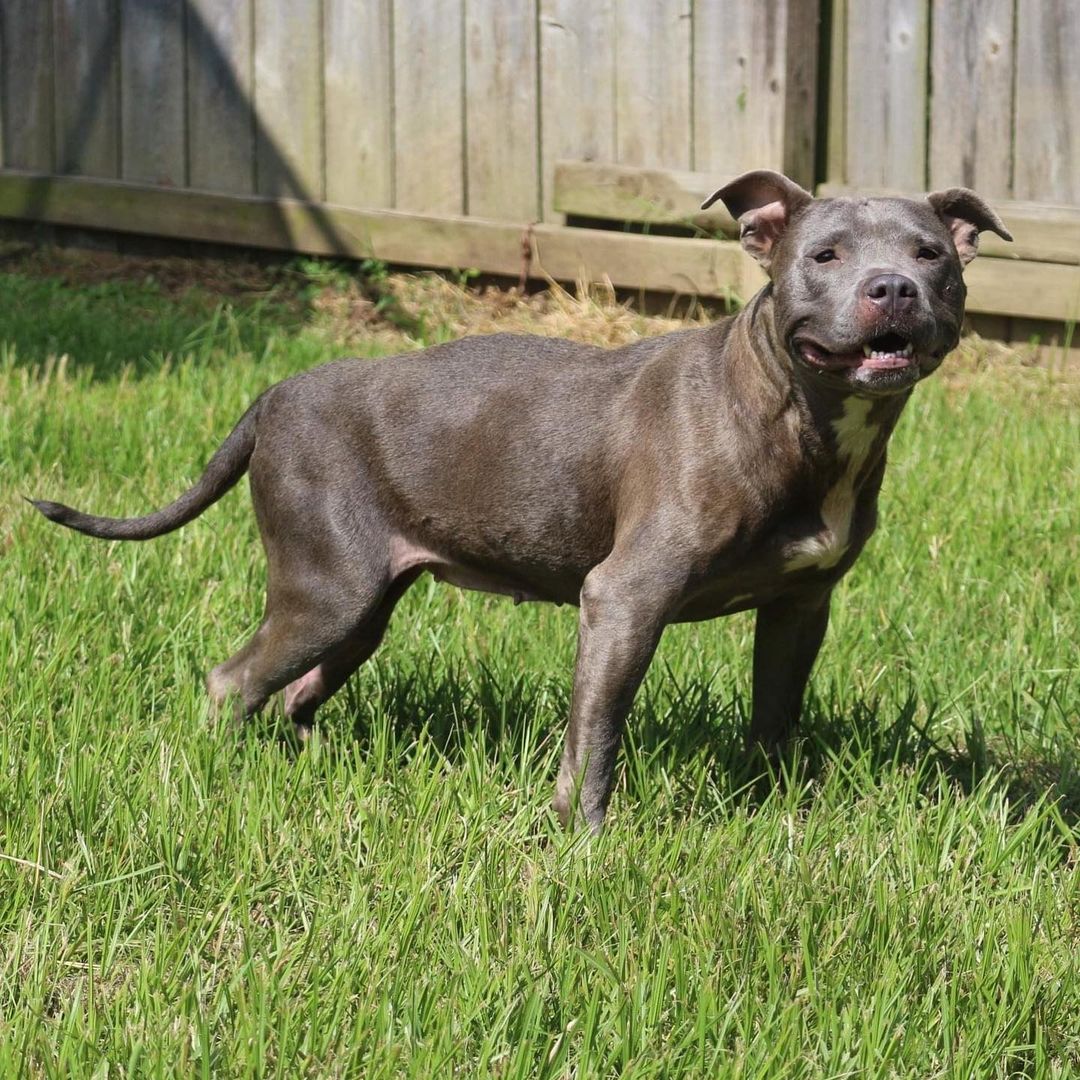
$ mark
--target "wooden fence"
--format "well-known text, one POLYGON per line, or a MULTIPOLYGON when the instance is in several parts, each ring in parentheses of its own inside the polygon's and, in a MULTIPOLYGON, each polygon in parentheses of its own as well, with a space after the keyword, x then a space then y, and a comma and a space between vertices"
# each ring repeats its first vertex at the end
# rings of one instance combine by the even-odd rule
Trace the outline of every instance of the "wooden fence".
POLYGON ((732 241, 710 238, 732 225, 722 214, 697 215, 695 200, 744 168, 772 167, 828 191, 882 188, 915 192, 964 182, 996 200, 1021 241, 1009 254, 1000 244, 972 267, 972 309, 1061 321, 1080 314, 1080 69, 1069 52, 1080 38, 1080 5, 1073 0, 139 0, 4 0, 0 7, 0 217, 512 273, 610 277, 616 284, 713 295, 750 292, 762 278, 732 241), (636 224, 633 232, 587 227, 603 221, 636 224), (681 232, 682 236, 641 235, 643 226, 681 232))

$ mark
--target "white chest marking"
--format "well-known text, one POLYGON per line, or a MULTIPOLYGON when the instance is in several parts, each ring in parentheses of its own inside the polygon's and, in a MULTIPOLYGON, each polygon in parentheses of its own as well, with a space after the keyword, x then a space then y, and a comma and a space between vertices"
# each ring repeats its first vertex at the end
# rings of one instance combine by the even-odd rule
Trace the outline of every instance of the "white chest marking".
POLYGON ((837 440, 838 457, 845 471, 824 496, 819 512, 824 528, 818 532, 785 545, 784 571, 789 572, 812 567, 826 569, 835 566, 848 550, 855 499, 855 484, 875 443, 879 427, 866 421, 873 401, 849 396, 845 401, 843 414, 832 424, 837 440))

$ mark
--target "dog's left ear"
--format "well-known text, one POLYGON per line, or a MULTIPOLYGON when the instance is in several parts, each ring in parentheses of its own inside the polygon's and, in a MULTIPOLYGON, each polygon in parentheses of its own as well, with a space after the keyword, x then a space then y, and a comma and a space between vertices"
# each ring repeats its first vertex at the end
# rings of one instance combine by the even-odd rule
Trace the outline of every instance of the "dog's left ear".
POLYGON ((965 188, 953 188, 929 194, 927 199, 949 229, 962 264, 966 266, 977 255, 979 232, 990 229, 1006 241, 1012 241, 1012 237, 1001 220, 982 198, 973 191, 965 188))
POLYGON ((740 227, 740 240, 744 249, 768 271, 774 246, 797 211, 814 199, 811 194, 781 174, 767 170, 757 170, 741 175, 711 195, 702 205, 703 211, 720 198, 740 227))

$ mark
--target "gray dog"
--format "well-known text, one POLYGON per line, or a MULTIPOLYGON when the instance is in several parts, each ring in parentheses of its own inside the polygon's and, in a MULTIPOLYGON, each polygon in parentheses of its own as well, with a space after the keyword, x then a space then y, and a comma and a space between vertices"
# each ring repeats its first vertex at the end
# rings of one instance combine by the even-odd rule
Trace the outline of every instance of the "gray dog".
POLYGON ((99 538, 144 540, 194 520, 247 472, 268 563, 266 614, 250 642, 208 675, 208 691, 218 703, 234 698, 247 716, 284 688, 285 711, 303 733, 318 709, 377 648, 397 601, 424 570, 460 587, 580 606, 579 640, 568 731, 554 805, 565 823, 577 808, 587 825, 599 830, 608 804, 624 721, 665 626, 757 608, 750 743, 772 753, 797 721, 808 676, 826 630, 831 592, 872 535, 890 435, 915 383, 936 369, 959 340, 966 291, 960 269, 975 256, 980 229, 1011 239, 1000 219, 973 191, 951 188, 921 200, 848 198, 818 200, 779 173, 755 170, 716 192, 740 225, 742 246, 768 270, 771 280, 735 318, 610 350, 540 337, 501 335, 471 338, 378 362, 343 359, 279 383, 261 395, 222 444, 197 483, 167 508, 135 519, 96 518, 52 502, 33 503, 49 519, 99 538))

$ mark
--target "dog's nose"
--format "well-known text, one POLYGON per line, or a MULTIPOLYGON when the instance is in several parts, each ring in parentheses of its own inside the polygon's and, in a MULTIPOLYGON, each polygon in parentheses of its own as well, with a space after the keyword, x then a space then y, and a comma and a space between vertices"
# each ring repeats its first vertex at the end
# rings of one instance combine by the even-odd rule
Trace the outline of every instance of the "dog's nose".
POLYGON ((904 311, 909 308, 918 294, 916 283, 909 278, 899 274, 881 274, 873 277, 867 281, 864 287, 864 294, 872 303, 883 311, 892 314, 904 311))

